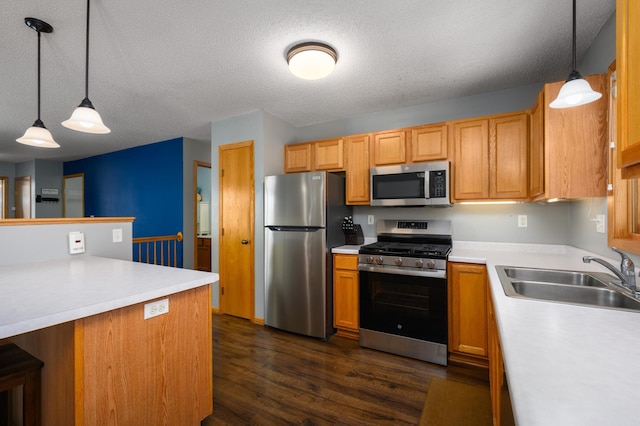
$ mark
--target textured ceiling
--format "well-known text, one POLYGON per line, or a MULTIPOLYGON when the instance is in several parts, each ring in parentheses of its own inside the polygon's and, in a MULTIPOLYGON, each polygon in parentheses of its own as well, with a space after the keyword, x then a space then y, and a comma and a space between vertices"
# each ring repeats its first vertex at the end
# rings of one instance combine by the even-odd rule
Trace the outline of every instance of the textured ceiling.
MULTIPOLYGON (((89 97, 113 133, 105 136, 76 133, 61 126, 84 96, 84 55, 86 7, 85 0, 4 0, 0 20, 0 162, 21 162, 35 158, 64 160, 75 159, 182 136, 204 141, 210 139, 210 123, 260 109, 298 127, 347 117, 540 82, 563 80, 571 69, 571 0, 452 0, 446 1, 422 0, 91 0, 91 16, 89 97), (316 39, 336 47, 339 57, 336 69, 328 78, 317 81, 299 80, 288 72, 284 54, 295 43, 316 39), (14 142, 37 118, 37 35, 23 23, 26 16, 42 19, 54 27, 53 34, 42 34, 42 120, 62 148, 50 150, 28 147, 14 142)), ((578 0, 578 61, 615 9, 615 0, 578 0)))

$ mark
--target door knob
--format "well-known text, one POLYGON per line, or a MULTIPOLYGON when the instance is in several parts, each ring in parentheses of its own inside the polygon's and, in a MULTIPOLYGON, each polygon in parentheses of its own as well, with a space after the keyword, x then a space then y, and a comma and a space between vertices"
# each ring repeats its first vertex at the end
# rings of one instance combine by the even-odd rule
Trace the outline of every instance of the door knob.
POLYGON ((242 242, 241 243, 244 245, 248 244, 249 242, 248 240, 244 239, 240 241, 242 242))

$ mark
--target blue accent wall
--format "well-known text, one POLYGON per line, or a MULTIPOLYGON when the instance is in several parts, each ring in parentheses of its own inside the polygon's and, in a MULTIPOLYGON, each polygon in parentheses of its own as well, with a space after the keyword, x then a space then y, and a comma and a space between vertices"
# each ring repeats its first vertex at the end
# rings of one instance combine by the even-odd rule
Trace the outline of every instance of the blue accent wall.
MULTIPOLYGON (((166 141, 145 145, 69 162, 63 164, 63 175, 84 173, 84 189, 85 215, 100 217, 134 216, 133 229, 133 237, 140 237, 164 235, 174 235, 183 229, 183 138, 177 138, 166 141)), ((178 264, 182 267, 182 249, 179 249, 178 264)))

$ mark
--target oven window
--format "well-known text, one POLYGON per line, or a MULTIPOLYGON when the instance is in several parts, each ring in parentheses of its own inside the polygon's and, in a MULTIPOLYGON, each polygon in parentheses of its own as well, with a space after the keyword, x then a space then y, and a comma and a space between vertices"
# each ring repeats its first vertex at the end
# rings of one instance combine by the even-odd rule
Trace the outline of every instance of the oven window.
POLYGON ((414 172, 412 173, 405 173, 385 175, 373 175, 373 199, 402 199, 425 198, 425 189, 424 172, 418 173, 414 172))
POLYGON ((447 344, 447 284, 445 279, 399 275, 360 271, 360 327, 366 329, 414 338, 443 344, 447 344))

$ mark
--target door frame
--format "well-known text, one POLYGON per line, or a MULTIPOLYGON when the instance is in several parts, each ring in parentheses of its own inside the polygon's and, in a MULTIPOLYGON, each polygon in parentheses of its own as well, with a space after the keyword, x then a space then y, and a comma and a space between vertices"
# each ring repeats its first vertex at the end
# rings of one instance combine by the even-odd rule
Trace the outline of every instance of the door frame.
POLYGON ((192 186, 193 190, 192 198, 193 208, 193 249, 194 269, 198 270, 197 269, 197 252, 198 240, 197 217, 198 202, 197 197, 198 171, 198 167, 207 167, 211 170, 211 163, 194 160, 192 174, 193 172, 193 182, 192 186))

